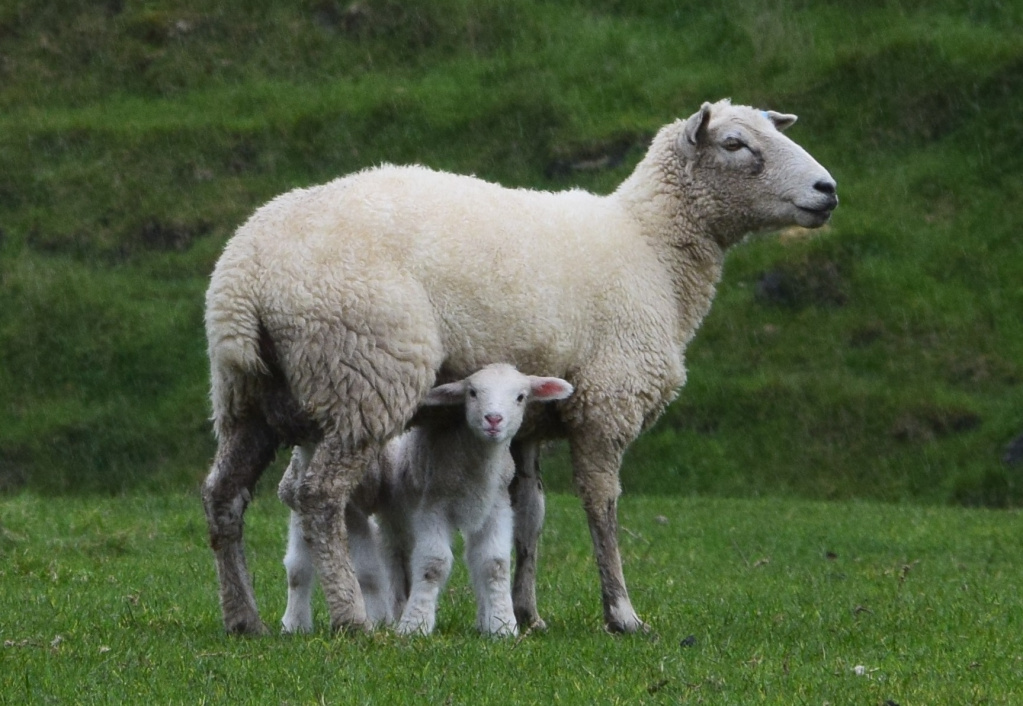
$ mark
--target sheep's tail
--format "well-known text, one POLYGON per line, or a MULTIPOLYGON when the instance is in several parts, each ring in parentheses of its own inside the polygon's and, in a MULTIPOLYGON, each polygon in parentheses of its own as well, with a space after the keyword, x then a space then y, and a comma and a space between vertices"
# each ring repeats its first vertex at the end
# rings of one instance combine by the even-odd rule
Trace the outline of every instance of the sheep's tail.
POLYGON ((267 366, 260 353, 261 335, 266 337, 266 330, 260 319, 257 295, 252 276, 244 265, 247 258, 233 253, 230 244, 214 270, 206 298, 205 324, 211 373, 211 389, 212 419, 215 431, 219 437, 225 421, 240 418, 258 402, 258 379, 267 373, 267 366))

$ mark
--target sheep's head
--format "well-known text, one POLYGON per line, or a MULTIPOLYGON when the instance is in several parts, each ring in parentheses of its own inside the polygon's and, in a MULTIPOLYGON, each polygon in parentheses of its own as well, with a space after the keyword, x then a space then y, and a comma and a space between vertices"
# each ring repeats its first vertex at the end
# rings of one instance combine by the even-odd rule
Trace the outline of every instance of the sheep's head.
POLYGON ((573 391, 572 385, 559 378, 524 375, 512 366, 505 364, 494 364, 481 369, 463 380, 434 387, 424 400, 424 405, 440 405, 465 404, 466 420, 470 428, 479 438, 497 443, 509 440, 516 434, 523 420, 526 404, 532 401, 542 402, 566 399, 573 391))
POLYGON ((714 104, 704 103, 699 111, 683 122, 675 123, 675 148, 691 186, 700 217, 724 246, 750 232, 797 225, 813 229, 825 224, 838 203, 835 179, 803 149, 781 132, 796 122, 796 116, 732 105, 726 100, 714 104))

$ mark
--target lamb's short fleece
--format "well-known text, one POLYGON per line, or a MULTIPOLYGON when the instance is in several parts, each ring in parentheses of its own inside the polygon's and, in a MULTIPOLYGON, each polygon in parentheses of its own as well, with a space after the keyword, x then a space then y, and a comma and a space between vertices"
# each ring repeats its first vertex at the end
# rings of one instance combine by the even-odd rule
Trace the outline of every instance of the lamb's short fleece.
MULTIPOLYGON (((508 488, 515 469, 509 447, 521 424, 528 403, 561 400, 571 395, 572 385, 560 379, 524 375, 508 364, 492 364, 463 380, 433 388, 425 399, 425 405, 464 405, 464 416, 454 422, 440 420, 418 426, 389 442, 379 462, 373 463, 355 496, 363 506, 350 503, 348 524, 350 548, 370 622, 389 622, 398 617, 397 632, 430 634, 436 622, 437 601, 452 568, 451 542, 456 529, 464 533, 466 558, 477 602, 477 628, 484 633, 500 635, 517 634, 509 576, 513 518, 508 488)), ((285 565, 288 573, 288 605, 282 622, 285 633, 312 629, 310 599, 314 573, 309 547, 302 534, 299 510, 293 507, 285 565)), ((295 489, 310 457, 310 449, 297 448, 278 490, 282 500, 292 505, 295 489)))

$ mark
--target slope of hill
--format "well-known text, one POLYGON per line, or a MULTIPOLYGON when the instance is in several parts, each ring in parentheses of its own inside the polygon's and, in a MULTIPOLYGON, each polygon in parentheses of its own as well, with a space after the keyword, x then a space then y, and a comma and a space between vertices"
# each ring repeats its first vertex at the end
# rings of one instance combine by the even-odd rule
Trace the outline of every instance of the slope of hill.
MULTIPOLYGON (((1003 506, 1023 502, 1022 466, 1003 461, 1008 443, 1023 432, 1023 123, 1023 9, 1012 3, 876 1, 850 8, 825 0, 705 3, 617 1, 540 3, 530 0, 410 2, 197 3, 184 0, 90 3, 8 3, 0 17, 0 488, 102 492, 196 482, 212 454, 201 316, 206 279, 224 242, 250 211, 277 193, 384 161, 418 162, 516 185, 608 191, 625 176, 658 126, 719 97, 800 114, 791 134, 837 176, 842 204, 827 232, 757 238, 731 253, 715 307, 689 351, 690 381, 678 402, 626 459, 626 490, 658 493, 789 494, 820 498, 863 497, 1003 506)), ((550 484, 568 487, 563 450, 550 463, 550 484)))

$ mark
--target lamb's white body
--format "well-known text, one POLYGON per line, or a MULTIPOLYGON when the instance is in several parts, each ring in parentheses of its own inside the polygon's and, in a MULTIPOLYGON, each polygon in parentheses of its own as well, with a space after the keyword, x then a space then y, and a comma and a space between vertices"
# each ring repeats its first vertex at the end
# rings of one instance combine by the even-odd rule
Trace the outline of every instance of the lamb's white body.
POLYGON ((780 133, 796 118, 719 102, 663 128, 634 172, 611 196, 510 190, 480 180, 412 167, 382 167, 279 197, 256 212, 227 245, 208 289, 206 318, 218 452, 202 493, 219 575, 224 625, 232 632, 263 631, 243 554, 242 517, 254 484, 280 445, 317 444, 295 495, 335 628, 367 625, 366 609, 349 556, 342 511, 371 458, 408 423, 437 377, 457 380, 491 362, 506 361, 527 373, 563 377, 575 386, 575 394, 552 413, 525 424, 519 440, 516 486, 511 493, 516 513, 515 609, 521 623, 538 621, 533 590, 536 540, 543 515, 542 493, 534 474, 538 439, 568 437, 576 486, 586 511, 600 575, 605 620, 610 630, 631 631, 643 626, 628 600, 617 542, 618 473, 624 451, 642 430, 654 422, 685 381, 684 350, 711 304, 727 248, 752 231, 791 225, 821 226, 837 204, 834 179, 804 151, 780 133))
MULTIPOLYGON (((464 422, 454 423, 437 422, 416 427, 388 443, 379 463, 371 464, 363 484, 373 491, 356 495, 368 506, 349 510, 349 543, 370 622, 388 622, 398 616, 397 632, 430 634, 435 624, 437 601, 452 568, 451 542, 456 531, 463 532, 467 564, 477 600, 477 629, 487 634, 508 635, 517 633, 509 575, 514 520, 508 489, 515 470, 509 444, 519 429, 527 402, 565 399, 572 391, 571 385, 561 379, 526 376, 506 364, 494 364, 461 381, 433 388, 425 404, 465 404, 464 422), (375 512, 383 530, 381 539, 374 523, 365 521, 363 512, 375 512)), ((310 600, 314 572, 309 545, 302 535, 299 511, 293 509, 286 564, 290 597, 282 623, 286 632, 307 631, 312 627, 310 600)), ((297 448, 278 492, 289 503, 307 464, 308 450, 297 448)))

